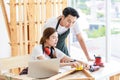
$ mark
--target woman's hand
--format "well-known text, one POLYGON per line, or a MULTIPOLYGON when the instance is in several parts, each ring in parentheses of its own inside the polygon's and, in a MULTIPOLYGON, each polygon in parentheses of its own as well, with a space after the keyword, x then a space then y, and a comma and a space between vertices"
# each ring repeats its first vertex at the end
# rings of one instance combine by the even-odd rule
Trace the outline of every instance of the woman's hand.
POLYGON ((83 65, 84 69, 88 69, 86 70, 90 69, 90 65, 82 61, 77 60, 77 62, 81 63, 83 65))
POLYGON ((83 64, 78 63, 80 62, 74 61, 76 62, 70 62, 70 66, 76 68, 81 66, 83 64))
POLYGON ((67 63, 73 60, 70 58, 71 57, 65 56, 59 61, 62 63, 67 63))

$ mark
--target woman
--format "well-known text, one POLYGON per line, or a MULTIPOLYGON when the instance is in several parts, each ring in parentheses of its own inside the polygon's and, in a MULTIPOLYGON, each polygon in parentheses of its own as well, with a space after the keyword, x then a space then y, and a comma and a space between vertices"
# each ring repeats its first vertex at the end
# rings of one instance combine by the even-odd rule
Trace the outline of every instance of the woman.
MULTIPOLYGON (((80 61, 75 61, 77 60, 72 59, 68 56, 63 53, 63 52, 56 48, 55 47, 57 43, 58 39, 58 35, 55 29, 51 27, 49 27, 45 29, 43 33, 43 35, 40 41, 40 44, 34 47, 32 52, 31 55, 30 60, 40 60, 47 59, 56 58, 60 59, 60 67, 67 66, 75 67, 77 68, 81 66, 81 64, 86 65, 88 65, 80 61)), ((28 72, 28 68, 26 68, 21 71, 23 72, 20 72, 20 75, 27 74, 28 72)))
POLYGON ((45 29, 43 33, 43 35, 40 41, 40 44, 34 47, 34 48, 31 54, 31 60, 38 60, 47 59, 56 58, 60 59, 60 65, 61 67, 64 66, 79 67, 80 66, 82 62, 78 62, 65 55, 63 52, 56 48, 55 47, 58 41, 58 34, 54 28, 50 27, 49 27, 45 29))

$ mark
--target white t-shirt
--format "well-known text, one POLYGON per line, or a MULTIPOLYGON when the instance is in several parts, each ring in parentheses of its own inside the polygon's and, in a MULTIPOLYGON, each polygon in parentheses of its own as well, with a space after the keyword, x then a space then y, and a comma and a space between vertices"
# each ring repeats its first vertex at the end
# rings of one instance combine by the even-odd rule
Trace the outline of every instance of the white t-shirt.
MULTIPOLYGON (((58 19, 55 17, 51 17, 53 18, 48 19, 44 26, 44 28, 51 27, 56 28, 57 22, 58 24, 58 19)), ((75 34, 77 34, 81 32, 80 28, 79 19, 79 17, 70 29, 72 30, 70 31, 74 31, 75 34)), ((59 25, 57 30, 59 35, 60 34, 61 34, 67 31, 69 29, 64 27, 60 25, 59 25)))
MULTIPOLYGON (((38 55, 39 56, 42 56, 46 59, 50 59, 50 58, 47 54, 43 53, 42 47, 41 43, 40 45, 38 45, 34 47, 32 52, 31 55, 30 60, 37 60, 38 55)), ((56 48, 55 49, 56 53, 56 57, 59 59, 62 59, 65 55, 63 52, 56 48)))

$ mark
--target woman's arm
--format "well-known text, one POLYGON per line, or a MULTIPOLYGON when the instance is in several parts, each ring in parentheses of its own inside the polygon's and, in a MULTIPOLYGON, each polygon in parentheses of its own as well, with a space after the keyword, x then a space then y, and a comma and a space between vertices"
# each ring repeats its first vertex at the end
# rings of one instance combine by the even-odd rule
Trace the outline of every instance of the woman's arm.
POLYGON ((70 61, 74 60, 69 57, 65 55, 60 61, 61 63, 72 62, 70 61))
POLYGON ((68 62, 64 63, 60 63, 60 67, 66 66, 77 67, 78 67, 82 65, 78 62, 68 62))
POLYGON ((64 63, 67 62, 75 62, 76 61, 80 63, 81 64, 87 64, 85 62, 78 60, 73 59, 68 56, 65 55, 65 56, 59 61, 63 63, 64 61, 64 63))
POLYGON ((79 62, 79 65, 83 65, 85 67, 83 68, 89 69, 90 67, 88 66, 90 65, 82 61, 73 59, 65 55, 60 61, 62 63, 61 66, 68 66, 73 65, 71 63, 72 61, 72 63, 77 62, 77 65, 79 62), (64 64, 63 65, 63 63, 64 63, 64 64))

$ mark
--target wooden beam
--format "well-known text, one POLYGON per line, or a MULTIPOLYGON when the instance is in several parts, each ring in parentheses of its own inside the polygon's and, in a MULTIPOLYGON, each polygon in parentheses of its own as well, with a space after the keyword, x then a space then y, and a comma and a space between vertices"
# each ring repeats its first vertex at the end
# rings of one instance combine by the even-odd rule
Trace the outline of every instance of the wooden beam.
MULTIPOLYGON (((28 32, 29 31, 28 37, 29 35, 29 40, 34 42, 35 40, 36 42, 35 37, 35 23, 34 25, 35 18, 35 9, 34 0, 28 0, 29 4, 27 9, 28 15, 29 28, 28 32)), ((31 53, 33 48, 35 44, 34 43, 30 43, 29 46, 29 53, 31 53)))
POLYGON ((117 74, 112 76, 111 75, 109 79, 112 80, 120 80, 120 73, 117 74))
MULTIPOLYGON (((10 0, 10 26, 11 36, 10 34, 11 38, 11 56, 17 56, 19 51, 19 47, 17 46, 20 45, 16 43, 18 43, 17 35, 18 36, 17 28, 16 23, 16 4, 15 6, 16 0, 10 0)), ((15 69, 10 72, 16 73, 19 73, 19 69, 15 69)))
MULTIPOLYGON (((76 73, 76 69, 74 67, 73 69, 63 73, 58 74, 47 79, 45 80, 65 80, 65 79, 68 80, 94 80, 94 79, 91 75, 87 70, 84 69, 80 72, 83 72, 86 77, 83 77, 79 78, 81 77, 75 78, 77 77, 71 77, 73 78, 69 77, 64 79, 64 78, 65 76, 69 76, 70 74, 74 74, 75 71, 76 73)), ((75 76, 76 76, 76 75, 75 74, 75 76)))
POLYGON ((10 31, 8 19, 7 13, 5 7, 4 1, 2 0, 0 0, 0 4, 2 8, 3 15, 5 20, 6 27, 8 32, 9 40, 11 40, 10 31))
POLYGON ((16 8, 15 4, 16 0, 10 0, 10 26, 11 36, 11 40, 12 54, 10 55, 14 56, 18 55, 18 46, 17 41, 18 43, 17 36, 17 32, 16 19, 16 8), (14 43, 15 43, 15 44, 14 45, 14 43))
POLYGON ((69 0, 62 0, 62 8, 63 10, 66 6, 67 8, 67 1, 69 0))
POLYGON ((18 34, 17 38, 20 44, 19 47, 19 55, 24 55, 25 53, 23 51, 23 27, 22 23, 23 19, 22 21, 23 17, 22 4, 21 0, 18 0, 19 5, 18 6, 18 16, 19 14, 18 19, 18 24, 19 22, 18 29, 17 30, 18 34))
POLYGON ((82 70, 84 74, 85 72, 85 75, 89 77, 94 77, 90 74, 91 73, 86 70, 84 68, 83 70, 82 70))
POLYGON ((46 0, 46 17, 47 19, 51 17, 52 15, 52 10, 51 6, 52 4, 51 0, 46 0))
POLYGON ((24 12, 23 10, 24 16, 23 15, 24 19, 24 21, 23 19, 24 23, 23 26, 24 24, 23 31, 23 38, 25 42, 24 45, 24 53, 27 54, 28 54, 28 23, 27 19, 28 21, 27 16, 27 0, 24 0, 24 6, 23 4, 24 12))
POLYGON ((2 65, 0 66, 0 72, 1 70, 9 70, 9 69, 19 68, 19 67, 28 67, 28 62, 29 62, 30 55, 23 55, 23 56, 15 56, 16 57, 2 58, 2 59, 0 59, 0 61, 2 65), (19 63, 16 62, 16 61, 19 61, 19 63), (19 64, 20 63, 20 64, 19 64))
POLYGON ((36 36, 37 44, 39 44, 41 36, 42 31, 41 33, 41 27, 39 22, 40 20, 41 15, 40 17, 40 15, 41 9, 39 4, 40 2, 41 1, 37 0, 37 3, 35 11, 36 15, 36 22, 37 20, 36 29, 36 36))
POLYGON ((45 80, 58 80, 60 78, 70 74, 70 73, 74 73, 72 72, 76 71, 76 69, 72 69, 72 70, 59 74, 58 74, 47 79, 45 80))

